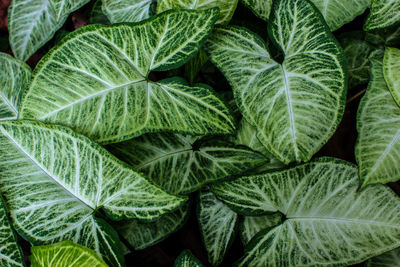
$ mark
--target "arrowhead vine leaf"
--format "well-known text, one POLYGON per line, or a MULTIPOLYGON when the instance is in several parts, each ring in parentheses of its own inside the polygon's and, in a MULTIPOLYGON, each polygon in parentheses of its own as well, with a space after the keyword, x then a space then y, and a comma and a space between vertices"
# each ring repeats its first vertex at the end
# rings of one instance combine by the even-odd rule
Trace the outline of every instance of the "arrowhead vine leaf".
POLYGON ((396 48, 386 47, 385 52, 383 63, 383 72, 386 83, 394 99, 400 108, 400 54, 400 50, 396 48))
POLYGON ((74 243, 70 241, 64 241, 56 244, 44 246, 35 246, 31 248, 32 254, 30 257, 31 267, 56 266, 81 267, 85 266, 98 267, 109 267, 94 251, 89 249, 85 247, 74 243))
POLYGON ((349 265, 361 262, 370 257, 400 246, 400 200, 388 187, 379 185, 369 187, 358 192, 359 182, 356 167, 346 162, 330 158, 321 158, 311 162, 290 168, 286 170, 267 173, 238 179, 213 186, 213 190, 218 197, 240 207, 245 198, 251 199, 255 210, 265 209, 268 204, 271 212, 278 210, 287 217, 279 226, 261 232, 254 237, 247 246, 244 257, 240 262, 239 266, 265 266, 265 262, 273 266, 300 266, 349 265), (261 192, 266 198, 261 198, 248 192, 261 192), (238 191, 243 192, 239 196, 238 191))
POLYGON ((270 229, 282 223, 282 214, 278 212, 276 213, 270 214, 262 216, 245 216, 241 223, 240 228, 240 233, 241 239, 244 245, 247 245, 254 236, 261 231, 266 229, 270 229))
POLYGON ((364 27, 365 31, 370 31, 375 29, 379 29, 386 28, 393 25, 400 23, 400 2, 396 0, 371 0, 371 4, 370 13, 364 27))
POLYGON ((347 83, 344 54, 342 50, 313 5, 307 1, 282 0, 274 2, 273 9, 269 25, 269 34, 283 52, 285 59, 281 65, 272 59, 264 42, 259 37, 247 30, 237 27, 217 28, 206 43, 206 49, 210 54, 211 59, 225 75, 233 88, 237 104, 245 119, 257 128, 257 137, 266 148, 279 160, 285 163, 307 161, 322 147, 336 129, 343 114, 347 83))
POLYGON ((24 63, 6 54, 0 52, 0 66, 2 66, 2 70, 0 73, 0 121, 5 120, 10 120, 17 119, 18 115, 19 106, 21 101, 21 97, 23 92, 28 86, 31 76, 31 69, 24 63))
POLYGON ((104 13, 107 16, 111 23, 132 22, 138 22, 151 17, 152 13, 151 6, 154 1, 155 0, 102 0, 102 9, 104 13))

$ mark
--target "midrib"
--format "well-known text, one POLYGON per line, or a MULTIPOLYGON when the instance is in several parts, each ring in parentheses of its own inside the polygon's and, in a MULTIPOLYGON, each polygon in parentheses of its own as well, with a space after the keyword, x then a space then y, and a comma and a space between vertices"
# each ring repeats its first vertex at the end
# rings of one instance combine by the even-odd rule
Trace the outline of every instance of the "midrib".
POLYGON ((171 156, 180 154, 185 153, 193 150, 191 149, 193 148, 187 148, 189 149, 184 149, 175 151, 168 153, 166 153, 157 157, 155 157, 136 167, 139 171, 140 170, 148 165, 152 164, 152 163, 160 160, 167 157, 171 157, 171 156))

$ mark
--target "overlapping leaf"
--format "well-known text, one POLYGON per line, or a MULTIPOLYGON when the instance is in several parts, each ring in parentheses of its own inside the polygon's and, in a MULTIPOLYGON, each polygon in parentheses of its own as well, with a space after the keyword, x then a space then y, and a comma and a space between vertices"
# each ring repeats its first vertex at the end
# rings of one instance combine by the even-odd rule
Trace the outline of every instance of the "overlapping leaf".
POLYGON ((106 25, 110 24, 110 22, 106 15, 106 14, 103 13, 102 8, 102 0, 96 0, 94 3, 90 12, 89 20, 91 24, 102 24, 106 25))
POLYGON ((185 223, 188 216, 189 206, 185 205, 177 210, 173 212, 167 213, 157 220, 153 222, 141 222, 137 220, 132 220, 121 222, 119 222, 114 225, 116 230, 137 250, 144 249, 157 243, 163 240, 171 234, 178 230, 181 226, 185 223))
POLYGON ((132 22, 138 22, 151 17, 152 13, 151 6, 154 0, 103 0, 102 10, 107 16, 111 23, 132 22))
POLYGON ((20 102, 22 93, 28 86, 31 76, 31 69, 24 63, 4 53, 0 53, 0 64, 1 68, 0 77, 0 121, 4 120, 8 120, 17 119, 19 107, 20 102))
POLYGON ((384 253, 369 260, 367 262, 365 266, 368 267, 399 267, 400 265, 400 248, 398 248, 385 253, 384 253))
POLYGON ((369 184, 382 183, 386 183, 392 181, 396 181, 400 179, 400 143, 400 108, 394 100, 385 82, 383 73, 381 60, 373 59, 371 69, 371 79, 367 91, 360 104, 357 116, 357 126, 358 136, 355 153, 359 168, 360 177, 363 187, 369 184))
POLYGON ((0 245, 1 243, 0 250, 0 265, 3 266, 15 267, 20 266, 20 267, 24 266, 23 256, 22 251, 20 247, 17 242, 16 237, 11 227, 11 223, 8 217, 6 206, 0 194, 0 245))
POLYGON ((102 208, 111 219, 134 218, 145 220, 153 220, 179 207, 186 200, 168 194, 148 181, 102 148, 87 138, 76 134, 67 128, 59 126, 51 126, 36 122, 23 121, 15 122, 0 122, 0 186, 8 201, 10 212, 18 232, 31 242, 35 244, 52 243, 64 240, 70 240, 88 247, 104 255, 106 260, 114 264, 121 260, 120 250, 112 248, 118 245, 117 235, 105 221, 98 219, 93 216, 96 210, 102 208))
POLYGON ((157 7, 157 14, 167 10, 174 9, 189 9, 202 10, 210 8, 218 7, 220 11, 219 17, 216 23, 219 24, 228 24, 232 17, 237 5, 238 0, 158 0, 157 7))
POLYGON ((365 39, 372 44, 380 46, 396 46, 400 44, 400 27, 394 27, 396 26, 387 28, 383 29, 380 29, 372 31, 366 33, 365 39))
POLYGON ((397 0, 372 0, 370 11, 370 13, 364 26, 364 29, 367 31, 385 28, 394 25, 398 24, 400 21, 400 2, 397 0))
POLYGON ((145 174, 148 178, 168 192, 174 194, 186 194, 195 191, 205 184, 221 180, 230 176, 243 173, 247 170, 259 165, 266 161, 265 157, 243 146, 236 146, 228 142, 213 140, 200 140, 200 137, 177 134, 163 133, 161 134, 149 134, 127 141, 108 146, 108 149, 115 155, 129 164, 135 169, 145 174))
POLYGON ((16 58, 25 61, 38 49, 53 37, 55 33, 64 23, 70 13, 90 1, 88 0, 13 0, 9 8, 9 15, 8 20, 10 35, 10 41, 11 47, 16 58))
POLYGON ((243 3, 245 5, 252 10, 255 15, 265 20, 268 20, 271 11, 272 5, 273 0, 241 0, 243 3))
POLYGON ((109 266, 93 251, 85 247, 74 243, 70 241, 64 241, 56 244, 44 246, 34 246, 30 248, 32 253, 30 257, 31 265, 33 267, 41 267, 46 266, 50 267, 55 266, 82 267, 86 266, 97 267, 105 267, 109 266))
POLYGON ((174 267, 201 267, 203 266, 199 260, 193 256, 193 254, 188 250, 184 250, 178 257, 175 262, 174 265, 174 267))
POLYGON ((400 50, 396 48, 386 47, 385 52, 383 63, 383 72, 386 83, 394 99, 400 108, 400 50))
POLYGON ((200 194, 198 210, 198 216, 199 224, 204 244, 208 254, 209 262, 214 266, 219 265, 222 261, 228 248, 233 240, 235 233, 235 228, 238 215, 230 209, 222 202, 218 200, 212 192, 206 191, 201 191, 200 194))
POLYGON ((158 70, 166 70, 180 66, 198 51, 199 47, 210 32, 218 14, 217 8, 204 11, 175 11, 167 12, 141 24, 108 26, 95 25, 84 27, 74 32, 59 46, 53 49, 37 66, 30 88, 25 97, 21 112, 21 118, 40 120, 69 126, 99 142, 104 143, 123 141, 147 132, 153 132, 163 130, 171 130, 196 134, 219 133, 231 133, 234 127, 233 120, 228 109, 209 87, 202 85, 189 87, 180 79, 169 79, 157 82, 148 81, 149 71, 158 70))
POLYGON ((398 247, 400 243, 400 200, 388 187, 381 185, 370 186, 359 192, 359 180, 356 166, 340 160, 329 158, 322 158, 314 161, 285 170, 247 177, 213 186, 213 190, 220 199, 227 200, 236 207, 241 207, 243 200, 247 198, 249 203, 252 203, 254 211, 265 209, 264 202, 269 201, 270 211, 278 210, 286 216, 286 220, 277 227, 263 231, 256 235, 247 247, 244 258, 240 262, 239 266, 263 266, 267 263, 272 266, 313 266, 336 265, 349 265, 361 262, 366 259, 398 247), (259 198, 254 192, 262 192, 268 199, 259 198), (240 195, 236 192, 242 188, 240 195))
POLYGON ((262 216, 245 216, 242 222, 241 221, 240 232, 241 239, 244 245, 247 245, 254 236, 261 231, 267 229, 269 229, 276 226, 282 222, 282 215, 279 213, 272 213, 274 214, 270 214, 262 216))
POLYGON ((258 36, 242 28, 233 27, 216 29, 207 42, 206 47, 211 56, 211 60, 217 65, 227 78, 233 88, 238 106, 246 120, 257 128, 257 137, 266 148, 279 160, 285 163, 307 161, 322 147, 336 129, 343 113, 347 85, 346 80, 345 61, 343 52, 321 18, 314 6, 307 1, 294 0, 274 1, 273 11, 269 26, 270 35, 282 50, 285 58, 282 64, 277 63, 270 57, 265 44, 258 36))

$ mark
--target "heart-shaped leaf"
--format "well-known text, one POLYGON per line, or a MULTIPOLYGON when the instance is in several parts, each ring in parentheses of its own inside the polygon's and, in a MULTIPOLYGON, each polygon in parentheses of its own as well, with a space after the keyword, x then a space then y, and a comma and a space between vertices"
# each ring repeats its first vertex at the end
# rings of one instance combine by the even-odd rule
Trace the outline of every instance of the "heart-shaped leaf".
POLYGON ((206 43, 206 50, 211 54, 211 59, 226 76, 233 89, 238 106, 246 120, 257 128, 257 137, 266 148, 279 160, 285 163, 307 161, 323 146, 334 132, 340 121, 343 113, 347 86, 346 80, 345 61, 342 49, 332 35, 316 9, 308 0, 283 0, 274 2, 273 10, 269 24, 269 33, 272 38, 282 50, 285 58, 281 65, 271 58, 264 42, 256 35, 242 28, 234 27, 216 29, 206 43))
POLYGON ((134 139, 108 146, 108 149, 115 155, 129 164, 135 169, 143 173, 155 183, 171 194, 187 194, 197 190, 205 184, 221 180, 233 175, 241 174, 247 170, 259 165, 267 160, 262 155, 243 146, 236 146, 228 142, 215 140, 201 139, 195 136, 177 134, 163 133, 161 134, 152 134, 144 135, 134 139))
POLYGON ((386 47, 384 56, 383 65, 383 72, 386 83, 394 99, 400 108, 400 50, 396 48, 386 47))
POLYGON ((31 69, 23 62, 16 59, 12 57, 7 54, 0 52, 0 66, 2 67, 2 71, 0 73, 0 120, 10 120, 17 119, 18 115, 19 106, 21 98, 23 91, 27 88, 30 81, 31 75, 31 69))
POLYGON ((0 252, 0 265, 3 266, 18 267, 16 266, 24 267, 23 255, 22 251, 20 247, 17 242, 17 239, 15 235, 11 226, 11 223, 8 217, 6 206, 1 195, 0 196, 0 245, 1 243, 0 252))
POLYGON ((217 199, 213 193, 208 191, 201 191, 200 193, 198 209, 198 219, 201 233, 208 255, 209 262, 214 266, 218 266, 222 261, 226 252, 233 240, 235 234, 237 218, 237 214, 227 207, 224 203, 217 199))
POLYGON ((357 118, 357 125, 358 137, 355 150, 356 159, 359 166, 359 173, 362 185, 364 187, 370 184, 381 183, 385 183, 400 180, 400 108, 394 100, 386 84, 383 73, 382 66, 382 60, 371 59, 371 79, 365 95, 360 103, 357 118))
POLYGON ((174 264, 174 267, 203 267, 203 266, 199 260, 193 256, 193 254, 188 250, 184 250, 177 258, 174 264))
POLYGON ((38 120, 70 126, 80 133, 84 134, 101 143, 108 143, 126 140, 144 133, 164 130, 186 132, 196 134, 230 134, 234 128, 233 119, 228 109, 209 87, 202 85, 188 87, 183 80, 177 78, 154 82, 148 79, 149 71, 170 69, 180 66, 196 53, 210 32, 218 14, 217 8, 204 11, 169 11, 140 24, 118 25, 110 26, 92 25, 79 29, 64 39, 63 43, 52 50, 36 67, 30 88, 25 97, 20 114, 21 118, 38 120))
POLYGON ((220 11, 219 19, 215 22, 218 24, 228 24, 232 17, 235 10, 237 6, 238 0, 158 0, 157 5, 157 14, 171 9, 188 9, 201 10, 218 7, 220 11))
POLYGON ((102 9, 104 13, 107 16, 111 23, 132 22, 138 22, 151 17, 152 13, 151 6, 154 0, 103 0, 102 9))
POLYGON ((270 214, 262 216, 245 216, 243 220, 240 225, 240 233, 241 239, 244 245, 247 245, 254 236, 261 231, 267 229, 269 229, 276 226, 282 222, 282 214, 278 212, 276 213, 270 214))
POLYGON ((8 202, 11 214, 17 231, 28 240, 35 244, 41 244, 52 243, 68 239, 88 247, 104 255, 106 260, 115 264, 121 260, 122 255, 117 255, 121 251, 112 249, 118 242, 117 235, 106 222, 94 217, 97 210, 102 208, 111 219, 135 218, 143 220, 154 220, 182 205, 186 200, 168 194, 151 183, 89 139, 61 126, 51 126, 36 122, 24 121, 0 122, 0 185, 8 202))
POLYGON ((53 37, 55 33, 64 23, 70 13, 90 1, 88 0, 13 0, 9 8, 8 18, 8 22, 10 34, 10 41, 11 47, 16 58, 25 61, 38 49, 53 37))
POLYGON ((70 241, 63 241, 56 244, 43 246, 34 246, 30 248, 32 253, 30 257, 31 265, 32 267, 55 266, 82 267, 84 266, 99 267, 108 267, 108 265, 92 250, 80 245, 74 243, 70 241))
MULTIPOLYGON (((286 170, 267 173, 238 179, 213 186, 213 191, 221 198, 234 202, 236 206, 240 207, 242 198, 257 199, 250 191, 259 192, 268 197, 269 203, 272 207, 270 211, 278 210, 287 217, 279 226, 261 232, 254 237, 246 249, 244 258, 240 262, 239 266, 263 266, 267 263, 273 266, 310 266, 349 265, 361 262, 366 259, 398 247, 400 243, 400 200, 387 186, 379 185, 370 186, 359 192, 359 180, 356 166, 338 159, 326 158, 321 158, 309 163, 293 167, 286 170), (237 188, 241 189, 241 197, 233 193, 237 188)), ((253 201, 255 210, 264 209, 265 200, 260 198, 257 202, 253 201)))
POLYGON ((398 24, 400 21, 400 2, 397 0, 371 0, 371 4, 370 13, 364 26, 364 30, 369 31, 376 29, 380 29, 388 27, 394 25, 398 24))
POLYGON ((162 241, 171 234, 177 231, 186 222, 188 215, 189 205, 185 205, 177 210, 166 214, 161 217, 157 220, 153 222, 141 222, 137 220, 131 220, 120 222, 114 224, 115 229, 137 250, 144 249, 148 247, 156 244, 162 241))
POLYGON ((400 266, 400 248, 398 248, 382 254, 371 259, 366 262, 365 266, 368 267, 396 267, 400 266))

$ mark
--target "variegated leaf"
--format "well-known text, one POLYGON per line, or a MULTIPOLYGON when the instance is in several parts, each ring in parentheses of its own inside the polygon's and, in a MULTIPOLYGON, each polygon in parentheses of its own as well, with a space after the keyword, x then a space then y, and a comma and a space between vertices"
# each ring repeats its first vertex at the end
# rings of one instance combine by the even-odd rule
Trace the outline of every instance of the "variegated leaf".
POLYGON ((193 254, 188 250, 184 250, 177 258, 174 264, 174 267, 203 267, 203 266, 199 260, 193 256, 193 254))
POLYGON ((148 18, 152 16, 152 12, 151 7, 152 3, 156 0, 102 0, 103 4, 102 5, 102 9, 110 21, 111 23, 132 22, 138 22, 148 18))
POLYGON ((117 236, 111 228, 103 221, 93 217, 96 210, 102 208, 111 219, 134 218, 151 221, 158 218, 164 214, 181 206, 186 200, 168 194, 151 183, 89 139, 77 134, 66 127, 46 125, 41 123, 28 121, 0 122, 0 186, 8 202, 11 214, 17 231, 28 240, 35 244, 41 244, 52 243, 64 240, 70 240, 88 247, 105 256, 107 261, 117 263, 120 259, 119 252, 112 249, 118 241, 117 236))
POLYGON ((152 83, 148 78, 150 71, 172 69, 183 64, 198 51, 199 47, 210 32, 218 14, 217 8, 205 11, 175 11, 167 12, 143 23, 111 26, 93 25, 81 28, 65 38, 63 43, 51 51, 37 66, 30 88, 25 97, 20 114, 21 118, 37 120, 69 126, 101 143, 108 143, 126 140, 144 133, 165 130, 185 132, 196 134, 230 134, 234 128, 233 119, 228 109, 209 87, 202 85, 191 87, 187 86, 182 79, 174 78, 152 83))
POLYGON ((373 258, 368 260, 365 266, 368 267, 400 267, 400 248, 398 248, 382 254, 373 258))
POLYGON ((56 244, 43 246, 34 246, 30 248, 32 253, 30 257, 31 265, 33 267, 50 267, 54 266, 77 267, 85 267, 83 266, 92 267, 108 267, 108 265, 92 250, 80 245, 74 243, 70 241, 63 241, 56 244))
POLYGON ((400 108, 400 49, 388 47, 386 47, 385 52, 383 63, 383 72, 386 83, 394 99, 400 108))
POLYGON ((8 213, 6 209, 6 206, 1 195, 0 196, 0 255, 0 266, 15 267, 24 267, 23 255, 22 251, 19 245, 18 246, 16 235, 15 235, 11 226, 11 223, 8 217, 8 213))
POLYGON ((232 17, 237 5, 238 0, 158 0, 157 5, 157 14, 171 9, 188 9, 201 10, 218 7, 220 11, 219 19, 215 22, 218 24, 228 24, 232 17))
POLYGON ((396 0, 371 0, 371 4, 370 13, 364 26, 364 30, 369 31, 377 29, 387 28, 388 27, 400 23, 400 1, 396 0))
POLYGON ((141 222, 137 220, 131 220, 115 223, 114 227, 129 243, 133 247, 137 250, 144 249, 148 247, 156 244, 160 242, 166 238, 171 234, 177 231, 186 221, 188 216, 189 206, 185 205, 177 210, 173 212, 168 213, 164 215, 157 220, 153 222, 141 222))
POLYGON ((200 194, 198 208, 198 219, 201 233, 208 255, 209 262, 214 266, 218 266, 223 260, 227 250, 234 238, 235 234, 237 218, 237 214, 234 212, 222 202, 216 198, 216 197, 212 192, 206 191, 201 191, 200 194))
POLYGON ((387 186, 379 185, 370 186, 360 191, 356 166, 341 160, 330 158, 321 158, 314 161, 284 170, 246 177, 213 186, 214 190, 221 199, 228 199, 240 208, 243 198, 251 199, 255 210, 264 208, 265 199, 259 198, 252 192, 259 192, 268 197, 269 204, 274 208, 269 211, 277 210, 284 214, 286 218, 279 226, 261 232, 254 237, 245 250, 245 254, 238 266, 274 266, 345 266, 361 262, 371 257, 400 246, 400 200, 387 186), (239 187, 244 189, 239 197, 235 190, 239 187))
POLYGON ((314 6, 306 0, 283 0, 274 2, 272 15, 269 25, 270 35, 283 51, 285 59, 281 65, 271 58, 264 42, 256 35, 242 28, 233 27, 216 29, 206 43, 206 49, 210 53, 212 61, 217 65, 227 78, 233 89, 238 106, 246 120, 257 128, 257 137, 266 148, 279 160, 285 163, 307 161, 323 146, 334 132, 340 121, 343 113, 347 86, 346 80, 345 59, 343 52, 321 18, 314 6))
POLYGON ((271 13, 272 4, 273 0, 241 0, 245 6, 246 6, 252 10, 254 14, 262 19, 267 20, 269 19, 270 11, 271 13))
POLYGON ((11 47, 16 58, 25 61, 38 49, 53 37, 56 31, 63 25, 69 14, 71 12, 86 4, 90 0, 13 0, 9 8, 9 13, 8 22, 10 34, 10 41, 11 47))
POLYGON ((359 172, 362 186, 364 187, 370 184, 392 182, 400 179, 400 143, 400 108, 394 100, 385 82, 383 73, 381 60, 373 59, 371 70, 371 79, 365 95, 360 103, 357 118, 357 125, 358 137, 355 152, 356 159, 359 166, 359 172))
POLYGON ((390 27, 388 28, 380 29, 371 31, 365 33, 365 40, 370 43, 375 45, 382 46, 396 46, 400 44, 400 27, 390 27))
POLYGON ((132 166, 135 169, 143 173, 152 181, 171 194, 187 194, 197 190, 205 184, 221 180, 233 175, 241 174, 247 170, 259 165, 267 160, 262 155, 243 146, 236 146, 228 142, 222 141, 203 139, 199 137, 188 135, 165 133, 159 134, 149 134, 127 141, 108 146, 109 151, 132 166))
POLYGON ((0 76, 0 121, 5 120, 10 120, 17 119, 19 107, 20 102, 23 91, 28 87, 30 81, 31 75, 31 69, 25 63, 14 58, 9 55, 4 53, 0 53, 0 65, 1 69, 0 76))
POLYGON ((247 245, 254 236, 261 231, 267 229, 269 229, 276 226, 282 222, 282 214, 277 212, 278 213, 274 213, 262 216, 245 216, 240 226, 240 233, 241 239, 244 245, 247 245))
POLYGON ((107 17, 106 14, 103 13, 102 8, 102 0, 96 0, 94 3, 90 13, 89 20, 91 24, 102 24, 106 25, 110 24, 110 22, 107 17))

